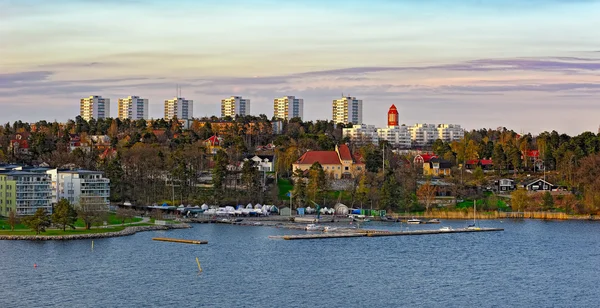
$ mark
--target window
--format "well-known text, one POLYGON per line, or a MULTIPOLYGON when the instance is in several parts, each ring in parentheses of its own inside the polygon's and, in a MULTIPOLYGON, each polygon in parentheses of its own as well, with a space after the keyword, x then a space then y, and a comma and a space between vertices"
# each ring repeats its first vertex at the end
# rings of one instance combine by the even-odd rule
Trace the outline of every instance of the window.
POLYGON ((350 168, 346 166, 344 170, 348 171, 349 169, 350 168))

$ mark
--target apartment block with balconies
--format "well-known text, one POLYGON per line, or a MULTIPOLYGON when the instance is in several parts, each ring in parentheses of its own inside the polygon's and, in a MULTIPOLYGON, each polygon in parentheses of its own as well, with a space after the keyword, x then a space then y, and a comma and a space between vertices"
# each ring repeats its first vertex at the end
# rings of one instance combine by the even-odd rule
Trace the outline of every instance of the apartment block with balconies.
POLYGON ((17 215, 33 215, 39 207, 45 209, 48 213, 52 213, 52 194, 50 177, 46 174, 40 173, 20 171, 10 171, 0 173, 0 214, 7 217, 11 209, 15 211, 17 215))
POLYGON ((64 198, 73 204, 78 205, 84 203, 94 205, 100 205, 108 207, 110 203, 110 180, 104 177, 103 173, 98 171, 80 170, 68 170, 54 169, 46 172, 51 176, 52 186, 54 190, 52 193, 52 201, 55 203, 64 198))
POLYGON ((250 99, 245 99, 240 96, 231 96, 231 97, 221 100, 221 117, 226 117, 228 116, 234 118, 237 116, 245 116, 250 114, 250 99))
POLYGON ((172 99, 165 100, 164 105, 164 119, 169 120, 175 118, 175 117, 180 120, 191 120, 193 117, 193 100, 187 100, 184 98, 176 97, 172 99))
POLYGON ((354 97, 342 97, 341 99, 337 99, 333 100, 332 107, 332 119, 335 124, 341 123, 348 124, 350 123, 355 124, 362 124, 362 113, 363 101, 359 100, 354 97))
POLYGON ((106 98, 102 98, 102 96, 93 95, 80 100, 80 115, 84 120, 88 121, 93 118, 97 120, 106 118, 110 117, 110 99, 106 98))
POLYGON ((303 99, 296 98, 295 96, 286 96, 274 99, 274 118, 278 119, 287 120, 294 118, 303 118, 303 108, 304 104, 303 99))
POLYGON ((120 98, 118 101, 118 117, 122 120, 128 119, 133 120, 148 119, 148 106, 149 104, 148 99, 144 99, 137 96, 129 96, 125 98, 120 98))

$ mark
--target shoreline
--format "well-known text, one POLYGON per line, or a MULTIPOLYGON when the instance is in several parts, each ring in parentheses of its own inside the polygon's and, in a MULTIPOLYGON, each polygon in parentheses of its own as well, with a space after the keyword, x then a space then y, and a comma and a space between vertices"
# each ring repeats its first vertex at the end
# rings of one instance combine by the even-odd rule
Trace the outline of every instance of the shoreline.
POLYGON ((39 241, 46 241, 53 240, 64 241, 73 240, 96 239, 117 237, 128 236, 140 232, 153 231, 191 228, 192 226, 186 223, 179 223, 181 224, 167 225, 141 226, 135 226, 127 227, 121 231, 100 233, 81 234, 63 235, 0 235, 0 240, 16 240, 39 241))

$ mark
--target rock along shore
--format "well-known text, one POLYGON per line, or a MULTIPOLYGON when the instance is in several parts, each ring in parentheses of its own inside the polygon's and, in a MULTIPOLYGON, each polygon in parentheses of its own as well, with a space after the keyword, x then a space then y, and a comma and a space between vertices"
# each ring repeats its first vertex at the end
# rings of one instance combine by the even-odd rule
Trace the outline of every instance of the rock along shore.
POLYGON ((138 232, 163 230, 191 228, 190 224, 182 223, 181 224, 167 225, 141 226, 135 226, 127 227, 123 230, 114 232, 83 234, 61 235, 52 236, 42 235, 0 235, 0 240, 24 240, 37 241, 60 240, 72 240, 93 239, 117 237, 132 235, 138 232))

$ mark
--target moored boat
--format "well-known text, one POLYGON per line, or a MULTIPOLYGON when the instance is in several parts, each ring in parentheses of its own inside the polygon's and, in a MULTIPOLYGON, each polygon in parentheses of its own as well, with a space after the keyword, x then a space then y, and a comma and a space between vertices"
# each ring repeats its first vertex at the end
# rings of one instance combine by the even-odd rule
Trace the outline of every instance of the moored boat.
POLYGON ((407 224, 421 224, 422 222, 422 221, 413 217, 412 219, 408 219, 407 222, 407 224))

